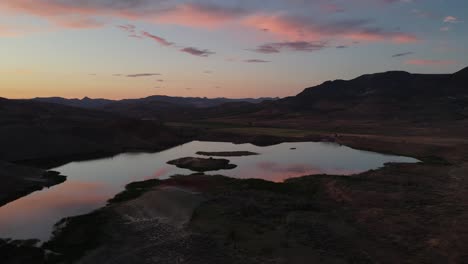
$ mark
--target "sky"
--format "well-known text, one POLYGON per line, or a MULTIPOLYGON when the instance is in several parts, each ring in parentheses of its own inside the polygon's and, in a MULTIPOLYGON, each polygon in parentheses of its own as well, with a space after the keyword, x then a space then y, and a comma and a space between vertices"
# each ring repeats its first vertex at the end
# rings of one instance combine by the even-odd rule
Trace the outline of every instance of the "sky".
POLYGON ((468 66, 468 0, 194 0, 190 1, 174 0, 0 0, 0 97, 19 98, 58 96, 69 98, 139 98, 157 94, 175 96, 198 97, 282 97, 295 95, 304 89, 333 79, 351 79, 363 74, 395 70, 423 73, 452 73, 468 66))

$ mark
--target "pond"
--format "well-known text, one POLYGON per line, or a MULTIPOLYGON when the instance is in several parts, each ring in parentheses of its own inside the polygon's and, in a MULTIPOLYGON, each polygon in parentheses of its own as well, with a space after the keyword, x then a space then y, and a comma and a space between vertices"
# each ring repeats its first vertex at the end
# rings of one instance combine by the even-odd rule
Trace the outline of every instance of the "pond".
POLYGON ((33 193, 10 203, 0 208, 0 238, 8 238, 21 239, 38 238, 44 241, 50 238, 54 224, 64 217, 79 215, 88 213, 105 205, 107 200, 124 189, 125 185, 131 182, 155 178, 164 179, 176 174, 192 174, 192 171, 165 164, 171 160, 183 157, 204 157, 194 154, 199 151, 251 151, 260 155, 236 157, 222 157, 237 165, 235 169, 209 172, 206 174, 218 174, 238 178, 258 178, 276 182, 280 182, 288 178, 314 174, 333 174, 348 175, 378 168, 389 162, 415 163, 419 161, 413 158, 382 154, 354 149, 344 146, 331 143, 304 142, 294 143, 286 143, 265 147, 260 147, 249 144, 236 144, 220 142, 208 142, 195 141, 156 153, 127 153, 108 158, 74 162, 52 169, 68 176, 67 181, 59 185, 33 193))

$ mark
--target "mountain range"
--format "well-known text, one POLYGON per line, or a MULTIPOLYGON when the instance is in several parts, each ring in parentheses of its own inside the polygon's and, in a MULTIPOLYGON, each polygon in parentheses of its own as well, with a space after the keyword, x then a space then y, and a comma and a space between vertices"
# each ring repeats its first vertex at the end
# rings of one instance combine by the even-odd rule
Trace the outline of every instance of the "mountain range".
MULTIPOLYGON (((302 128, 332 127, 338 129, 352 124, 354 130, 360 126, 365 131, 370 128, 376 128, 384 124, 393 124, 400 127, 404 126, 412 129, 416 127, 422 128, 438 124, 442 129, 463 123, 468 125, 468 67, 458 72, 451 74, 412 74, 407 72, 395 71, 364 75, 351 80, 342 80, 328 81, 316 86, 307 88, 297 95, 274 101, 264 102, 255 107, 251 107, 249 112, 238 115, 227 115, 217 119, 219 121, 237 123, 254 123, 258 126, 264 126, 302 128)), ((387 129, 392 126, 386 125, 387 129)))
POLYGON ((199 119, 212 119, 220 118, 230 120, 248 119, 252 122, 267 124, 275 120, 284 120, 285 125, 293 120, 306 119, 313 125, 315 120, 331 120, 335 123, 339 120, 412 122, 418 124, 439 121, 467 120, 468 114, 468 67, 453 74, 413 74, 401 71, 394 71, 364 75, 351 80, 342 80, 328 81, 316 86, 307 88, 297 95, 281 99, 277 98, 239 99, 216 98, 212 99, 199 98, 172 97, 159 95, 138 99, 110 100, 104 99, 91 99, 86 97, 82 99, 68 99, 55 97, 49 98, 35 98, 34 101, 45 102, 105 111, 133 118, 168 121, 181 121, 199 119))
POLYGON ((76 155, 82 153, 117 152, 125 149, 152 148, 156 149, 163 148, 164 142, 172 145, 181 140, 170 130, 160 122, 191 122, 195 120, 239 126, 282 127, 301 129, 315 129, 325 131, 371 133, 371 131, 388 134, 414 134, 435 133, 439 131, 446 131, 464 136, 468 127, 468 67, 453 74, 414 74, 398 71, 364 75, 351 80, 341 80, 329 81, 314 87, 307 88, 298 95, 281 99, 272 98, 252 99, 232 99, 182 98, 163 96, 152 96, 147 98, 122 100, 92 99, 37 98, 30 100, 13 100, 0 98, 0 160, 14 161, 59 156, 76 155))

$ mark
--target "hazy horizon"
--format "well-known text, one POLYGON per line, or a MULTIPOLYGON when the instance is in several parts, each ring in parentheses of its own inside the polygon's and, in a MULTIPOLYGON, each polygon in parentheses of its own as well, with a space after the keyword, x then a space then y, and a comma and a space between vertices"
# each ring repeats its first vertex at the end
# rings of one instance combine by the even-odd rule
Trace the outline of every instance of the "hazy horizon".
MULTIPOLYGON (((185 96, 178 95, 160 94, 150 94, 141 96, 133 97, 112 98, 100 97, 93 97, 85 95, 80 97, 70 97, 54 95, 46 96, 22 97, 14 98, 16 97, 5 97, 8 99, 21 99, 28 100, 26 99, 45 98, 53 98, 76 99, 81 100, 85 98, 94 99, 116 100, 133 99, 140 99, 155 96, 177 97, 190 98, 196 98, 219 99, 234 99, 232 100, 241 99, 250 99, 273 98, 279 98, 279 99, 287 97, 294 96, 306 89, 317 85, 309 86, 302 88, 298 93, 284 96, 272 96, 264 95, 266 96, 248 97, 236 97, 214 96, 202 96, 204 95, 197 96, 189 96, 191 95, 185 96)), ((452 74, 457 72, 463 69, 468 68, 468 66, 463 68, 459 69, 454 72, 441 73, 437 72, 430 73, 408 72, 414 74, 452 74)), ((390 72, 395 71, 403 71, 401 70, 389 70, 390 72)), ((360 76, 355 77, 347 80, 351 80, 360 76)), ((344 80, 339 78, 333 80, 344 80)), ((373 73, 365 73, 368 74, 374 74, 379 72, 373 73)), ((330 81, 334 81, 332 80, 327 80, 323 82, 330 81)), ((318 86, 324 82, 317 84, 318 86)))

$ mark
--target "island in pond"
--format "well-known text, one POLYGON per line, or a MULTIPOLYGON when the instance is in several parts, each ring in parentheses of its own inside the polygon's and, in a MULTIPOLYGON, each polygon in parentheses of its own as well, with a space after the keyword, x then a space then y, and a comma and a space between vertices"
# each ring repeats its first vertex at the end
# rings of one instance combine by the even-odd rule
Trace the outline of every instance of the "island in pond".
POLYGON ((227 169, 232 169, 238 166, 234 164, 230 164, 230 161, 226 159, 202 158, 190 157, 186 157, 166 162, 169 164, 177 166, 177 167, 199 172, 212 171, 227 169))
POLYGON ((259 153, 252 152, 248 151, 231 151, 213 152, 209 152, 200 151, 196 152, 197 155, 208 156, 230 157, 248 156, 259 155, 259 153))

